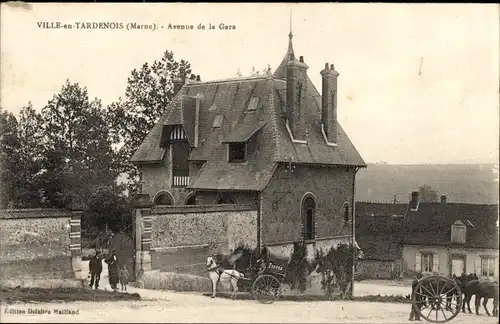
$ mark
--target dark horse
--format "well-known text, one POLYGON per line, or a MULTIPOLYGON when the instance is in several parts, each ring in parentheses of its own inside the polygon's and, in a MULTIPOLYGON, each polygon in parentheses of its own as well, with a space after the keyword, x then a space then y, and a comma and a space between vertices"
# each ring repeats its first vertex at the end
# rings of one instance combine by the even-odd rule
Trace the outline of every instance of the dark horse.
POLYGON ((493 316, 498 316, 499 288, 498 282, 483 281, 477 280, 471 280, 465 284, 464 291, 464 301, 462 311, 465 312, 465 306, 466 302, 469 313, 472 313, 470 306, 470 301, 473 295, 475 295, 475 305, 476 315, 479 315, 479 311, 481 299, 483 298, 483 306, 488 316, 491 316, 487 307, 488 299, 493 298, 493 316))

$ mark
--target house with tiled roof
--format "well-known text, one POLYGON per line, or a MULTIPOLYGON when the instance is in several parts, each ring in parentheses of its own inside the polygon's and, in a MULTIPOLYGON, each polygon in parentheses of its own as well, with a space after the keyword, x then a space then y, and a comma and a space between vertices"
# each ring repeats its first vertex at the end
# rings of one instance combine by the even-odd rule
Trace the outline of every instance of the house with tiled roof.
POLYGON ((143 192, 149 194, 156 205, 204 205, 223 204, 252 205, 259 211, 258 228, 259 242, 269 247, 272 253, 291 249, 293 241, 305 240, 318 247, 332 242, 349 241, 351 230, 356 172, 367 166, 337 120, 337 81, 339 74, 333 65, 326 64, 324 69, 313 74, 322 80, 321 93, 316 89, 308 73, 308 66, 302 56, 296 56, 292 44, 292 36, 290 32, 288 50, 276 71, 265 75, 212 81, 204 81, 181 78, 174 80, 175 95, 158 122, 150 131, 130 160, 141 169, 143 192))
POLYGON ((476 273, 479 277, 493 279, 498 277, 499 240, 498 223, 498 204, 486 204, 452 203, 448 202, 446 196, 441 196, 441 201, 436 203, 424 202, 419 198, 419 192, 413 192, 411 198, 407 204, 397 203, 380 203, 356 202, 356 235, 358 243, 364 252, 366 260, 378 260, 382 262, 395 264, 402 263, 403 271, 409 273, 413 272, 436 273, 449 276, 464 273, 476 273))

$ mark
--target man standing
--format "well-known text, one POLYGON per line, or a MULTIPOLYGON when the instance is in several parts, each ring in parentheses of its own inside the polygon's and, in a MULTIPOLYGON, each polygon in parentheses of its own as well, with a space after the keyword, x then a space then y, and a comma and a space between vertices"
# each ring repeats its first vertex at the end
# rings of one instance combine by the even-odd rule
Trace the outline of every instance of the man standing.
MULTIPOLYGON (((415 296, 415 301, 416 303, 415 306, 412 302, 410 314, 409 321, 420 321, 420 315, 418 311, 422 308, 424 302, 425 303, 426 302, 424 298, 419 294, 415 296)), ((413 302, 414 295, 419 292, 416 291, 416 287, 418 283, 423 277, 422 273, 418 273, 414 278, 412 284, 412 290, 411 299, 413 302)))
POLYGON ((89 269, 91 278, 89 286, 92 287, 95 283, 95 289, 98 289, 99 285, 100 277, 102 270, 102 260, 100 256, 100 251, 96 251, 96 255, 92 257, 89 263, 89 269))

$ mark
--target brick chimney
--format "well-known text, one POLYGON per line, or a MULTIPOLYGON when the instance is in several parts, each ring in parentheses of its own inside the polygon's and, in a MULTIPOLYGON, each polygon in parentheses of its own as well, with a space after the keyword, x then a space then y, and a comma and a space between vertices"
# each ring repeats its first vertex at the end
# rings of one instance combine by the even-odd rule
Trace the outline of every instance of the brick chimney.
POLYGON ((304 120, 303 113, 307 88, 307 73, 308 65, 304 63, 304 59, 301 55, 298 62, 295 58, 295 56, 292 52, 286 68, 286 119, 294 140, 306 140, 306 125, 304 120))
POLYGON ((178 76, 173 79, 174 91, 174 95, 178 93, 178 92, 182 87, 185 83, 186 79, 186 75, 184 67, 181 66, 179 69, 179 72, 178 76))
POLYGON ((327 62, 325 65, 325 69, 320 72, 322 79, 322 123, 324 132, 328 142, 337 144, 337 80, 339 73, 335 69, 333 64, 329 65, 327 62))
POLYGON ((417 211, 419 206, 419 192, 417 191, 413 191, 411 194, 411 199, 409 203, 409 207, 411 211, 417 211))
POLYGON ((185 81, 181 77, 178 77, 174 78, 172 82, 173 82, 174 90, 173 88, 174 94, 174 95, 177 94, 182 87, 185 81))
POLYGON ((444 216, 447 210, 447 199, 446 195, 442 195, 441 197, 440 204, 440 211, 442 216, 444 216))

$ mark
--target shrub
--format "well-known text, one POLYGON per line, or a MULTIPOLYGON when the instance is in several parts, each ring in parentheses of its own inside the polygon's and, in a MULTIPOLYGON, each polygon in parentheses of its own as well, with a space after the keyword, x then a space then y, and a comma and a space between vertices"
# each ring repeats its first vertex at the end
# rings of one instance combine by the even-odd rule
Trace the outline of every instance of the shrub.
POLYGON ((290 288, 293 290, 297 289, 301 292, 304 292, 306 289, 307 275, 308 275, 309 265, 307 261, 307 249, 304 243, 298 242, 294 242, 293 250, 290 262, 287 269, 287 273, 284 282, 290 285, 290 288))
POLYGON ((352 245, 341 244, 336 248, 331 248, 326 254, 321 250, 317 250, 314 261, 314 266, 319 265, 317 270, 322 276, 321 284, 325 294, 331 298, 335 295, 340 295, 341 299, 351 295, 351 289, 350 285, 353 274, 353 249, 352 245))

